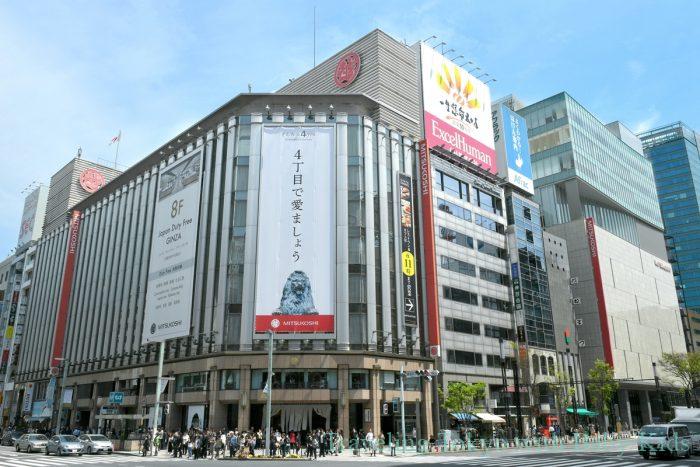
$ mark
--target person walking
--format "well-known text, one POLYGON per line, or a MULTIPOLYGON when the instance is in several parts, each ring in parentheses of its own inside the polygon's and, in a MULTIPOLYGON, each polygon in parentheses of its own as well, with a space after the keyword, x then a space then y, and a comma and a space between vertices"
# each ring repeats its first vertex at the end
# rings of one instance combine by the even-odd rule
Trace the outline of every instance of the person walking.
POLYGON ((366 444, 364 445, 370 450, 370 454, 371 458, 376 456, 375 441, 374 435, 372 431, 372 429, 369 429, 366 435, 365 440, 366 444))

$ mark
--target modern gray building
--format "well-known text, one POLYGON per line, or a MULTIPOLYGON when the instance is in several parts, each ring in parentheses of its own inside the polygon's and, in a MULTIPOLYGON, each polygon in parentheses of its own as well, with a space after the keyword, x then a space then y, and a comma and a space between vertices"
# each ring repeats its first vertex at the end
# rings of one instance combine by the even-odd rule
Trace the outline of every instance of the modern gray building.
POLYGON ((664 352, 685 352, 685 340, 671 267, 667 260, 662 221, 651 162, 615 134, 568 94, 561 93, 521 109, 519 113, 527 120, 535 183, 535 196, 541 207, 546 230, 566 241, 570 266, 572 299, 576 320, 576 332, 584 376, 598 358, 614 367, 616 377, 622 381, 618 400, 621 420, 631 426, 649 422, 652 418, 649 391, 654 389, 652 364, 658 362, 664 352))

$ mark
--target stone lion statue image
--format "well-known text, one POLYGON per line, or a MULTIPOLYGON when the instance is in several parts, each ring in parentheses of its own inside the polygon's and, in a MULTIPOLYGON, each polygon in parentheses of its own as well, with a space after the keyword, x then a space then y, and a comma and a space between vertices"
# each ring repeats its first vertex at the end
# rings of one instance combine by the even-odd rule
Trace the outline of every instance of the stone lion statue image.
POLYGON ((280 303, 280 307, 272 314, 295 315, 313 315, 318 314, 314 305, 310 280, 305 272, 297 270, 291 273, 288 277, 284 286, 280 303))

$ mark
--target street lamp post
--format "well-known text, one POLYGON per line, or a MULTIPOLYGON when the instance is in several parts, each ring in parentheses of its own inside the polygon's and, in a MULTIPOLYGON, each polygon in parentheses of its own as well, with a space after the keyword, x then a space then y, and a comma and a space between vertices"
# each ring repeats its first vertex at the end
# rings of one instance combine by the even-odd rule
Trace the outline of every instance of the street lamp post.
POLYGON ((154 433, 157 431, 159 419, 160 405, 160 397, 162 389, 162 379, 164 359, 165 345, 165 340, 159 342, 159 354, 157 375, 156 388, 156 395, 154 407, 154 414, 153 427, 154 433))
MULTIPOLYGON (((572 402, 574 425, 574 429, 578 427, 577 406, 577 400, 576 387, 575 387, 573 375, 569 377, 571 387, 573 390, 572 398, 572 402)), ((572 369, 573 367, 573 356, 570 352, 569 348, 566 349, 567 359, 567 363, 571 364, 572 369)))
POLYGON ((406 431, 405 424, 404 395, 404 367, 402 364, 400 371, 400 380, 401 414, 402 438, 402 450, 404 454, 406 451, 406 431))
POLYGON ((505 341, 503 338, 499 338, 500 359, 502 375, 502 381, 505 395, 506 409, 506 420, 508 432, 508 438, 511 439, 511 423, 510 404, 507 389, 506 359, 505 350, 505 341))
POLYGON ((61 383, 60 390, 59 394, 57 424, 55 433, 58 435, 60 432, 62 422, 63 402, 63 395, 65 388, 65 383, 67 376, 68 365, 69 363, 66 359, 62 358, 55 359, 63 362, 63 371, 61 383))
POLYGON ((274 340, 274 335, 272 331, 268 329, 267 333, 269 338, 268 345, 268 367, 266 387, 267 399, 267 408, 266 421, 267 419, 266 430, 265 447, 268 457, 270 454, 271 429, 272 391, 272 376, 273 378, 272 367, 273 350, 274 340))

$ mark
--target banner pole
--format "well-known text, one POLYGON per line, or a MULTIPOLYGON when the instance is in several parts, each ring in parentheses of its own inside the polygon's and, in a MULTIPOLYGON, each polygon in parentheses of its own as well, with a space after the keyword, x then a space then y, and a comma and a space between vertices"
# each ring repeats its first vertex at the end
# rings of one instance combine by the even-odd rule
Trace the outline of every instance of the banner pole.
POLYGON ((159 353, 158 366, 156 386, 156 396, 154 408, 154 418, 152 426, 155 434, 156 430, 157 432, 159 418, 160 400, 161 391, 162 385, 162 380, 164 357, 165 341, 160 341, 159 346, 159 353))

